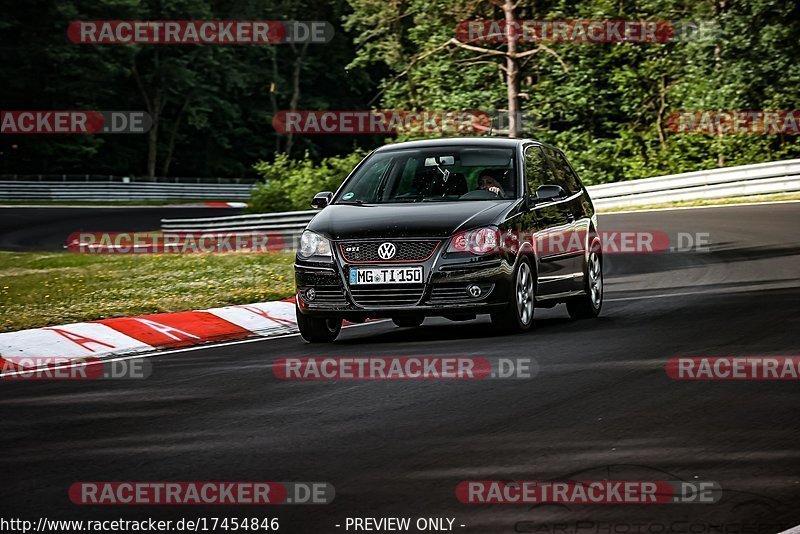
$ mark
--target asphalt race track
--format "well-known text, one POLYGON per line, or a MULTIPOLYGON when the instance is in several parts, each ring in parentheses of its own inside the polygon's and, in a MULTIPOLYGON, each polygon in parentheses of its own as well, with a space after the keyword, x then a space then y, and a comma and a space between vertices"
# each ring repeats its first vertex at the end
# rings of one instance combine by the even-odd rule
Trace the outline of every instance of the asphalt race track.
POLYGON ((4 517, 77 519, 237 517, 279 517, 282 533, 343 533, 346 517, 452 517, 458 532, 711 533, 775 532, 800 524, 800 393, 797 381, 687 382, 668 379, 663 364, 672 356, 800 355, 800 202, 602 215, 601 228, 710 234, 710 250, 605 257, 606 300, 599 320, 571 323, 563 306, 537 312, 536 330, 523 335, 493 336, 487 316, 463 323, 429 319, 419 329, 400 329, 385 321, 346 329, 334 345, 306 345, 296 336, 168 354, 152 359, 153 376, 141 381, 2 383, 0 389, 3 411, 0 423, 2 491, 0 502, 4 517), (472 479, 538 480, 579 478, 716 480, 724 490, 717 504, 619 505, 466 505, 455 500, 456 483, 472 479), (75 481, 328 481, 336 487, 336 499, 331 505, 258 507, 75 506, 68 501, 67 488, 75 481), (279 356, 534 356, 540 367, 537 377, 528 380, 305 382, 278 381, 269 366, 279 356))
POLYGON ((0 207, 0 250, 13 251, 44 250, 64 250, 69 234, 80 231, 109 232, 129 232, 159 230, 161 218, 187 218, 223 216, 240 214, 242 210, 237 208, 219 208, 172 206, 126 206, 110 207, 106 206, 90 207, 85 206, 67 207, 0 207))

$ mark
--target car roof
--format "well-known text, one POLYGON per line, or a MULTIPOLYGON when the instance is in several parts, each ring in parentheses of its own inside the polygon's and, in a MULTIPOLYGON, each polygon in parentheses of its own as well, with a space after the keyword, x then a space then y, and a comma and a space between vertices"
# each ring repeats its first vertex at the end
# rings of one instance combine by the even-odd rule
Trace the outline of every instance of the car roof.
POLYGON ((376 149, 377 152, 400 149, 432 148, 458 145, 465 146, 486 146, 508 148, 514 148, 524 144, 531 143, 539 145, 550 146, 535 140, 524 138, 482 137, 454 137, 450 138, 442 138, 428 139, 388 144, 376 149))

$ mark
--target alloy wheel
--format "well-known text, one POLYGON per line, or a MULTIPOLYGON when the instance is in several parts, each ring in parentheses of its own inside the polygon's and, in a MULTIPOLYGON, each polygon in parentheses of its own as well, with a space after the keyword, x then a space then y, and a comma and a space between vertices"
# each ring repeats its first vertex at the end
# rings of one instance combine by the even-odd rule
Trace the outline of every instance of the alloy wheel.
POLYGON ((532 321, 534 307, 533 300, 533 276, 530 267, 527 262, 522 262, 519 267, 517 276, 516 287, 516 300, 517 308, 520 320, 524 325, 528 325, 532 321))
POLYGON ((588 272, 589 276, 589 285, 591 300, 594 307, 599 308, 601 304, 603 292, 603 284, 601 260, 597 252, 591 252, 589 258, 588 272))

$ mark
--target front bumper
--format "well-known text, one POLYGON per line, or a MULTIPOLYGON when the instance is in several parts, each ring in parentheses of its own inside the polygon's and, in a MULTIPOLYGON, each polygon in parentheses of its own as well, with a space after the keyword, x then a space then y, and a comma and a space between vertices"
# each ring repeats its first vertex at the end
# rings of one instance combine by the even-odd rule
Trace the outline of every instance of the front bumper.
POLYGON ((342 257, 338 246, 333 246, 333 261, 318 261, 297 259, 295 265, 295 279, 299 310, 306 315, 321 317, 337 317, 357 321, 369 318, 394 317, 411 315, 436 316, 467 316, 497 312, 506 307, 512 282, 513 260, 501 255, 477 256, 467 253, 447 253, 444 246, 439 247, 436 254, 424 261, 408 263, 368 263, 348 262, 342 257), (361 267, 417 267, 423 268, 423 284, 391 284, 350 286, 349 269, 361 267), (481 289, 479 297, 469 293, 470 286, 477 286, 481 289))

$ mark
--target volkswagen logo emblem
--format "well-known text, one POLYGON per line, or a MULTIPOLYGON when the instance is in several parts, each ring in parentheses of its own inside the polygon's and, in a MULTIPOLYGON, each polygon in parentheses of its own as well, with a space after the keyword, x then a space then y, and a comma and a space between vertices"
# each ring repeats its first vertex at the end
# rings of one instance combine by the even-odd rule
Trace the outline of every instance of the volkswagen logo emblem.
POLYGON ((477 285, 473 284, 468 287, 468 291, 471 297, 475 298, 479 297, 482 293, 482 289, 477 285))
POLYGON ((394 244, 388 242, 381 244, 378 248, 378 255, 381 259, 385 260, 389 260, 395 257, 396 252, 396 248, 394 244))

